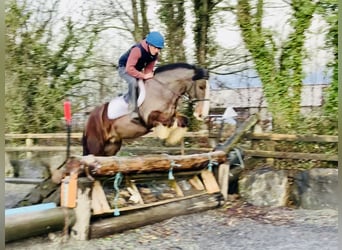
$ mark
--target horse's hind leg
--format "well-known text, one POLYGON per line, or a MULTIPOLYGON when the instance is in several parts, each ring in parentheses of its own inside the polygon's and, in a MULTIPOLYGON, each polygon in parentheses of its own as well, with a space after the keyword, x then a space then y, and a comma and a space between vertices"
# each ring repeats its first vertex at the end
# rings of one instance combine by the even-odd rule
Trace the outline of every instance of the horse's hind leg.
POLYGON ((111 156, 116 155, 116 154, 120 149, 122 144, 122 140, 113 142, 108 141, 105 145, 104 150, 106 156, 111 156))

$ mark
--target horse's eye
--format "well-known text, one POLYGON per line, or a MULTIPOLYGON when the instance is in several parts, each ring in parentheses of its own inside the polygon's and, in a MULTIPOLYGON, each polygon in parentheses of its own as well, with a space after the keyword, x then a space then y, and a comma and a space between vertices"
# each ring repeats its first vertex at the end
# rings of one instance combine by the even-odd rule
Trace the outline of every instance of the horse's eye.
POLYGON ((201 86, 199 87, 201 90, 205 90, 205 86, 201 86))

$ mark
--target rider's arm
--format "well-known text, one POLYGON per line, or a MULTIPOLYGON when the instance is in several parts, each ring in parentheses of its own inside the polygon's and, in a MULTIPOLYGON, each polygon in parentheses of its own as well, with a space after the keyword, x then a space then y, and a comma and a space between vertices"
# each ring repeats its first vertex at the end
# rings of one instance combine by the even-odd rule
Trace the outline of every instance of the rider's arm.
POLYGON ((148 63, 144 69, 144 73, 147 74, 153 72, 154 67, 156 63, 156 61, 153 61, 149 63, 149 65, 148 63))
POLYGON ((137 70, 136 70, 135 66, 141 56, 141 53, 140 48, 136 47, 133 47, 131 51, 128 58, 126 65, 126 72, 130 75, 136 78, 140 79, 144 79, 144 73, 140 72, 137 70))

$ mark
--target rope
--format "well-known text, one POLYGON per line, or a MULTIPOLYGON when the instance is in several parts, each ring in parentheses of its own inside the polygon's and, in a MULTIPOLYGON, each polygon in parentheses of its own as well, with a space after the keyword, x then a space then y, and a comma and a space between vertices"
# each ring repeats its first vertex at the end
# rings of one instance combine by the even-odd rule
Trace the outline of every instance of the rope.
POLYGON ((213 166, 217 166, 218 164, 218 162, 212 160, 210 153, 208 153, 209 162, 208 163, 208 169, 211 173, 212 172, 212 168, 213 166))
POLYGON ((234 150, 236 153, 241 165, 241 168, 244 168, 245 167, 244 164, 241 154, 241 151, 239 149, 235 148, 234 149, 234 150))
POLYGON ((181 167, 181 164, 174 163, 176 162, 172 159, 171 158, 168 154, 162 154, 164 155, 169 159, 170 163, 170 168, 168 174, 168 179, 170 180, 174 180, 173 169, 175 167, 181 167))
POLYGON ((120 211, 119 211, 117 202, 119 197, 119 187, 121 182, 123 178, 121 173, 120 172, 115 175, 115 179, 113 183, 113 187, 116 193, 114 199, 114 216, 118 216, 120 215, 120 211))

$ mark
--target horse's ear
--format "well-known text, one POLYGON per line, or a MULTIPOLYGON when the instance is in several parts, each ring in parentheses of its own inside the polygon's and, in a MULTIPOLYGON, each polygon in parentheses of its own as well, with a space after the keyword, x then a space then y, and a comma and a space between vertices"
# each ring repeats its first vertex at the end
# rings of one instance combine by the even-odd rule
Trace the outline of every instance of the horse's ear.
POLYGON ((195 70, 195 74, 192 79, 193 80, 205 79, 209 79, 209 71, 205 69, 201 68, 196 68, 195 70))

